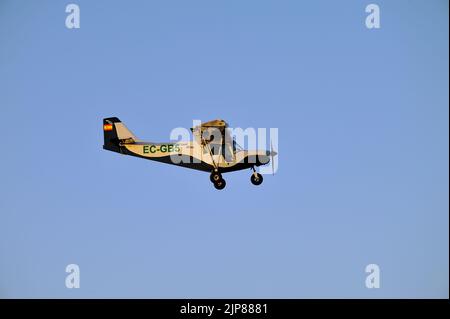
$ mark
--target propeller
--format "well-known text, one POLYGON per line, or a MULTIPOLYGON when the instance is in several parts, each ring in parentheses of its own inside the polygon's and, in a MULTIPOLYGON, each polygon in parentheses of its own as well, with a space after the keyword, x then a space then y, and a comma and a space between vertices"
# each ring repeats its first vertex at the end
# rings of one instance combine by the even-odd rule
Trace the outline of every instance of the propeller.
POLYGON ((277 153, 273 151, 272 139, 271 142, 271 153, 270 151, 271 156, 272 172, 273 176, 275 172, 274 165, 274 156, 278 154, 277 153))

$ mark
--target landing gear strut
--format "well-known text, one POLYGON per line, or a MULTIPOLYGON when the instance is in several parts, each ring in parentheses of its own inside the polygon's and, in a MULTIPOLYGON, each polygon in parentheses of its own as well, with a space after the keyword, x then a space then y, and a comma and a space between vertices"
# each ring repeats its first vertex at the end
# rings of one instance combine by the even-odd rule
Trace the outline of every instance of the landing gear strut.
POLYGON ((254 167, 253 168, 253 174, 251 176, 251 183, 254 185, 258 185, 262 184, 263 180, 263 176, 261 174, 257 173, 254 167))

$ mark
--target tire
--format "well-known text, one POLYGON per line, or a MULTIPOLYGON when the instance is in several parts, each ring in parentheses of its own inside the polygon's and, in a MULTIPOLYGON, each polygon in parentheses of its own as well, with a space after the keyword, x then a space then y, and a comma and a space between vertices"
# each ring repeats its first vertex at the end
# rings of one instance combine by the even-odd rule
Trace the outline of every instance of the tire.
POLYGON ((255 174, 252 174, 251 177, 251 183, 254 185, 260 185, 263 181, 263 176, 261 174, 257 173, 255 177, 255 174))
POLYGON ((218 182, 216 181, 222 180, 222 175, 220 173, 216 172, 212 172, 210 176, 210 181, 213 183, 218 182))
POLYGON ((219 181, 215 182, 214 183, 214 187, 219 190, 221 190, 225 188, 226 184, 225 180, 221 179, 219 181))

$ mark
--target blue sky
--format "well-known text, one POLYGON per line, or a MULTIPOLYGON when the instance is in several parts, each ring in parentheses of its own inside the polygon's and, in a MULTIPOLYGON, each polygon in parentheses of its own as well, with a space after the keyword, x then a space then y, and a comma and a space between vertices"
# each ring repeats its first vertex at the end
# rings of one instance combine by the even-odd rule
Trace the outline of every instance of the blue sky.
POLYGON ((37 297, 214 298, 223 297, 312 298, 449 297, 449 234, 449 128, 448 1, 376 1, 381 10, 381 29, 370 30, 365 27, 365 7, 370 1, 94 1, 76 0, 81 10, 81 28, 73 31, 65 27, 67 1, 0 1, 0 97, 2 148, 0 164, 0 297, 37 297), (257 188, 249 183, 250 171, 226 174, 227 186, 223 191, 214 190, 207 174, 102 151, 101 118, 116 115, 140 138, 165 142, 174 127, 190 127, 193 119, 208 120, 222 117, 234 127, 275 127, 279 129, 279 171, 257 188), (365 288, 365 266, 374 262, 381 268, 381 289, 365 288), (66 264, 79 264, 81 289, 65 288, 66 264))

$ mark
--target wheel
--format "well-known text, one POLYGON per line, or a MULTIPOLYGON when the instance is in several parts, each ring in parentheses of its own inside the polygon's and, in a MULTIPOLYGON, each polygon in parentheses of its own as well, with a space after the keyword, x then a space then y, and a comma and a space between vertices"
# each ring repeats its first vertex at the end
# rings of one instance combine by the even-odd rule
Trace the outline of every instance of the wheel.
POLYGON ((256 174, 252 174, 251 177, 251 183, 254 185, 260 185, 263 181, 263 176, 261 174, 257 173, 256 174))
POLYGON ((221 190, 225 188, 226 184, 225 180, 221 179, 215 182, 214 183, 214 187, 219 190, 221 190))
POLYGON ((218 172, 212 172, 210 176, 210 179, 212 183, 214 183, 222 179, 222 175, 218 172))

